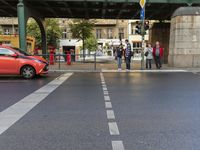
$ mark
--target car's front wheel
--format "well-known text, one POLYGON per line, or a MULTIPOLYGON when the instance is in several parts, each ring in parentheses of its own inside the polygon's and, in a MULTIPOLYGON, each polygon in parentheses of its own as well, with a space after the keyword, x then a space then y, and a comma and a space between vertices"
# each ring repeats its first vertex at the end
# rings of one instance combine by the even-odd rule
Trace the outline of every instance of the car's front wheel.
POLYGON ((35 69, 31 66, 26 66, 22 67, 21 71, 21 75, 26 79, 32 79, 36 74, 36 73, 35 69))

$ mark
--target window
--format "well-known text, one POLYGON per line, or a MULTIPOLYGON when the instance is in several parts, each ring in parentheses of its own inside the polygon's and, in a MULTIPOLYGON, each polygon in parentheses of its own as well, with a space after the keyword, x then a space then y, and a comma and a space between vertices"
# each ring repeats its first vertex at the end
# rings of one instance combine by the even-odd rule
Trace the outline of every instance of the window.
POLYGON ((124 28, 119 28, 119 39, 124 39, 124 28))
POLYGON ((6 28, 8 29, 4 29, 4 35, 9 35, 10 33, 10 29, 6 28))
POLYGON ((65 39, 67 39, 67 29, 64 29, 62 34, 62 38, 65 39))
POLYGON ((112 36, 113 33, 112 28, 108 28, 107 31, 107 38, 109 39, 113 39, 113 34, 112 36))
POLYGON ((5 56, 14 54, 14 52, 10 50, 2 48, 0 48, 0 54, 1 56, 5 56))
POLYGON ((101 39, 102 38, 101 35, 101 29, 96 29, 96 37, 97 39, 101 39))
POLYGON ((18 28, 15 28, 15 34, 20 34, 18 32, 18 28))

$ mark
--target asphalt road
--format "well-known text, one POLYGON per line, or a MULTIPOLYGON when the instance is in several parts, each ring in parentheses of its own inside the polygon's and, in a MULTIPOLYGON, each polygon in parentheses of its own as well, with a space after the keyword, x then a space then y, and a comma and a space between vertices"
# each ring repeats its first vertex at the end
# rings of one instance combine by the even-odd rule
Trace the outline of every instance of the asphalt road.
MULTIPOLYGON (((191 73, 104 73, 100 75, 100 73, 75 73, 67 79, 63 79, 64 82, 59 82, 59 86, 54 87, 58 83, 53 81, 62 74, 50 73, 49 77, 40 77, 33 80, 24 80, 20 78, 10 77, 0 77, 0 119, 7 117, 5 122, 0 122, 0 132, 4 125, 10 127, 0 134, 0 150, 97 150, 200 150, 200 91, 200 75, 191 73), (14 112, 20 113, 25 109, 30 109, 24 116, 15 115, 11 117, 7 110, 13 110, 12 106, 16 103, 20 103, 24 97, 45 86, 49 85, 46 91, 39 90, 38 93, 47 94, 37 105, 26 107, 26 103, 15 108, 14 112), (14 124, 9 126, 9 121, 14 118, 18 117, 14 124)), ((33 97, 31 104, 37 101, 37 97, 33 97)))

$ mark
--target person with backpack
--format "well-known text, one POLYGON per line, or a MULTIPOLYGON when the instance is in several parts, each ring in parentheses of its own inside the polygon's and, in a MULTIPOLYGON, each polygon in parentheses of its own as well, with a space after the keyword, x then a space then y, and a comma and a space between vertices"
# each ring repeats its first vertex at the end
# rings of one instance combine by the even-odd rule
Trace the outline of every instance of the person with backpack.
POLYGON ((130 67, 131 60, 131 56, 132 58, 133 52, 131 50, 131 43, 130 45, 129 40, 125 40, 126 45, 125 50, 125 56, 126 66, 126 70, 129 71, 131 66, 130 67))
POLYGON ((151 69, 152 67, 153 51, 153 49, 150 43, 149 43, 147 48, 145 49, 146 63, 146 69, 151 69))
POLYGON ((163 56, 163 49, 160 45, 159 41, 157 41, 155 47, 153 49, 153 54, 155 61, 157 69, 160 69, 162 66, 161 60, 163 56))

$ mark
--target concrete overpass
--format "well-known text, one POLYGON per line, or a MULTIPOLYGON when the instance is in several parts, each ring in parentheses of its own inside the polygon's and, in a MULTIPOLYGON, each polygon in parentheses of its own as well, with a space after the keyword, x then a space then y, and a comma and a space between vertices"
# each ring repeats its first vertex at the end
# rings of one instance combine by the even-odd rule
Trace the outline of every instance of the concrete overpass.
MULTIPOLYGON (((41 30, 42 36, 42 47, 44 54, 46 49, 46 37, 44 23, 44 18, 84 18, 88 19, 91 18, 114 19, 140 19, 140 9, 139 0, 0 0, 0 17, 10 17, 8 16, 17 17, 17 15, 19 19, 19 23, 20 45, 21 49, 26 50, 26 25, 28 18, 33 17, 37 22, 41 30)), ((146 18, 150 20, 170 20, 172 15, 179 7, 188 6, 200 6, 200 0, 147 0, 146 7, 146 18)))

